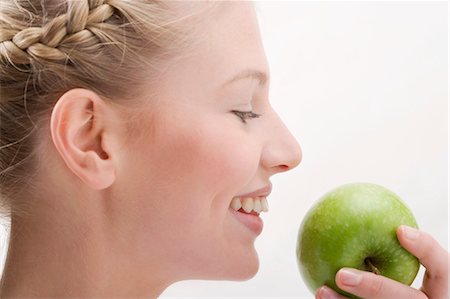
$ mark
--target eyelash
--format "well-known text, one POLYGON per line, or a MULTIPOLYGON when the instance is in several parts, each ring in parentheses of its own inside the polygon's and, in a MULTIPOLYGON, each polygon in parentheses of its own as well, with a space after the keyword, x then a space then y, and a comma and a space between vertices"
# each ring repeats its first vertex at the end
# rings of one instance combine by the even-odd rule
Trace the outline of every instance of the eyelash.
POLYGON ((242 121, 243 123, 247 123, 246 120, 247 119, 260 118, 258 117, 262 116, 262 115, 254 113, 253 111, 241 111, 233 110, 231 112, 238 116, 242 121))

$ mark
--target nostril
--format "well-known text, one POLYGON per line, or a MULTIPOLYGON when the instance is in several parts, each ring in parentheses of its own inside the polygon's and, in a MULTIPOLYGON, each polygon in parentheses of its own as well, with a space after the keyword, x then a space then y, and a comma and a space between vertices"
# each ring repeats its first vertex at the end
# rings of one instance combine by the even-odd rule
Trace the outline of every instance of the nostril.
POLYGON ((279 165, 278 168, 279 166, 279 170, 283 172, 284 171, 286 171, 290 169, 290 167, 286 165, 279 165))

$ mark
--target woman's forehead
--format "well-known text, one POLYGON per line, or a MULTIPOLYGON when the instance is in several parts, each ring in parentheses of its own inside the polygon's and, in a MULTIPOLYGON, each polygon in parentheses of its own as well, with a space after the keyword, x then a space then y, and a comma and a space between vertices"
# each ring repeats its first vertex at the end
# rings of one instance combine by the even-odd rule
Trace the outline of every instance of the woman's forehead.
MULTIPOLYGON (((208 82, 208 87, 204 86, 205 90, 211 88, 217 91, 226 87, 234 85, 233 83, 245 77, 261 83, 263 86, 269 75, 264 51, 261 40, 255 11, 251 2, 231 1, 220 1, 213 9, 196 15, 198 22, 189 25, 190 20, 185 21, 187 26, 193 26, 189 33, 193 39, 191 45, 184 53, 170 62, 164 75, 168 75, 167 80, 171 84, 177 81, 177 86, 186 85, 187 89, 195 81, 201 81, 208 82), (206 15, 203 19, 201 14, 206 15)), ((191 11, 191 4, 197 9, 205 2, 188 2, 177 3, 167 2, 179 10, 186 8, 191 11)))

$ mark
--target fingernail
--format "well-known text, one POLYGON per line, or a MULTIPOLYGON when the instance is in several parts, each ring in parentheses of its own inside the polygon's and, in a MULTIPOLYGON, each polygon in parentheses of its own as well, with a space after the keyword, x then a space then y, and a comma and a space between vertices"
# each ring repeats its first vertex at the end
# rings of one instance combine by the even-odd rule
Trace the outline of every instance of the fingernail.
POLYGON ((341 269, 339 272, 339 276, 342 283, 348 286, 354 286, 358 285, 361 281, 362 280, 362 276, 357 272, 355 270, 349 269, 341 269))
POLYGON ((402 228, 404 236, 408 239, 412 241, 418 240, 416 239, 418 238, 420 231, 416 229, 405 225, 402 225, 402 228))
POLYGON ((338 299, 338 297, 334 294, 332 290, 327 287, 323 286, 324 287, 321 287, 319 291, 319 295, 320 299, 338 299))

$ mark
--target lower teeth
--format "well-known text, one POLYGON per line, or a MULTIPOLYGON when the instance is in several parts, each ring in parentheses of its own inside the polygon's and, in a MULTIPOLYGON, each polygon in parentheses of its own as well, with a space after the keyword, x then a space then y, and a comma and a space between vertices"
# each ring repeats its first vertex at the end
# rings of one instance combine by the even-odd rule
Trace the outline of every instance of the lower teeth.
POLYGON ((244 210, 242 209, 244 208, 241 208, 237 211, 240 212, 251 215, 260 215, 253 210, 252 211, 248 213, 244 210))

